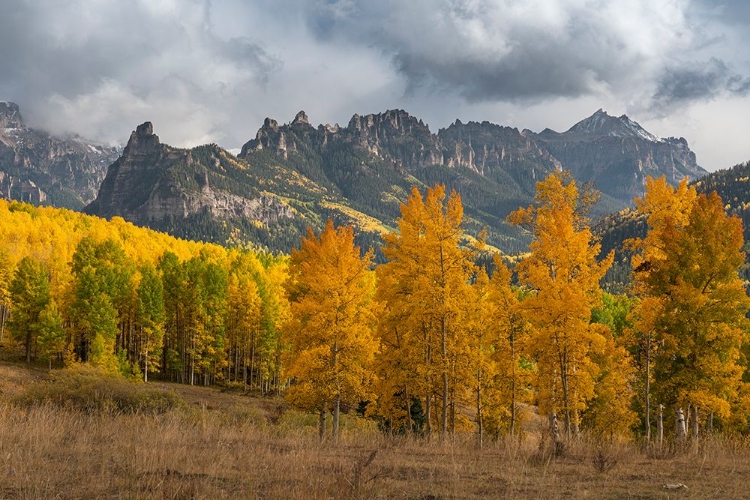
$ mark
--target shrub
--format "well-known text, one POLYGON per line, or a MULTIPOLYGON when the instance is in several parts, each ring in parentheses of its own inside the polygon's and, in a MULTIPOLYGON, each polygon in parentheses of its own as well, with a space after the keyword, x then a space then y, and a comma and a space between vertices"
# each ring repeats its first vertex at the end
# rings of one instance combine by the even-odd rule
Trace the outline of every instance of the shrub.
POLYGON ((15 405, 25 407, 43 405, 50 405, 80 410, 86 412, 101 412, 162 414, 176 408, 186 406, 184 400, 174 392, 148 388, 142 383, 127 379, 117 375, 107 374, 95 368, 80 366, 55 372, 50 381, 33 384, 12 400, 15 405))

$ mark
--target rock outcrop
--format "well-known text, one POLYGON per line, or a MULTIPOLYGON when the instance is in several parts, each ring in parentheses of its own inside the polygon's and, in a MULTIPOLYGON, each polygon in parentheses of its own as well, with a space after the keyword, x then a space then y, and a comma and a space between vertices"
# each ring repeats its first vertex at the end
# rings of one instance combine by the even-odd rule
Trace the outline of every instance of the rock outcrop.
POLYGON ((704 174, 684 139, 659 139, 626 116, 613 117, 601 110, 562 133, 546 129, 538 134, 484 122, 455 123, 435 134, 421 121, 402 110, 390 110, 383 113, 353 116, 346 127, 323 125, 313 128, 303 110, 288 124, 279 125, 277 121, 267 118, 254 139, 245 144, 239 156, 248 160, 258 151, 267 150, 286 161, 293 153, 320 158, 325 170, 327 151, 349 149, 368 154, 375 161, 384 161, 397 169, 409 172, 432 166, 467 169, 498 182, 513 184, 512 189, 533 197, 535 182, 555 170, 569 170, 578 181, 585 182, 591 181, 614 205, 607 208, 618 208, 631 203, 634 197, 643 195, 645 176, 666 175, 669 183, 676 184, 683 178, 694 179, 704 174))
POLYGON ((75 136, 66 138, 54 137, 42 131, 28 127, 24 122, 18 106, 13 103, 0 102, 0 174, 0 195, 7 198, 37 203, 46 203, 58 206, 77 209, 94 199, 108 167, 120 154, 118 148, 92 142, 75 136))
POLYGON ((276 197, 267 193, 253 193, 249 196, 244 196, 212 186, 212 179, 218 180, 218 184, 226 184, 225 178, 227 171, 236 168, 232 163, 231 156, 214 144, 189 150, 174 148, 161 143, 150 122, 146 122, 133 131, 121 157, 110 166, 97 198, 83 210, 87 213, 104 217, 119 216, 138 224, 159 226, 158 222, 165 220, 182 220, 204 212, 220 219, 245 218, 265 225, 283 218, 295 217, 291 208, 276 197))

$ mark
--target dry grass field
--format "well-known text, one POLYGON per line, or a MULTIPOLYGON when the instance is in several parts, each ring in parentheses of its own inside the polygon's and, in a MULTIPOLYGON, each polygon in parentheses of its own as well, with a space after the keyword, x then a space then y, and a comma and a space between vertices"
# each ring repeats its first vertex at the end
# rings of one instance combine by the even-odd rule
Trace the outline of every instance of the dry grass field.
POLYGON ((347 419, 338 445, 318 442, 314 418, 289 410, 281 399, 252 397, 211 388, 186 387, 160 383, 147 386, 176 391, 186 403, 165 412, 122 412, 110 409, 87 411, 47 404, 39 406, 18 403, 18 396, 47 376, 46 371, 3 361, 0 365, 0 498, 38 499, 69 498, 150 498, 169 499, 208 498, 309 499, 355 499, 388 498, 421 500, 503 498, 720 499, 749 498, 750 451, 744 442, 707 439, 698 446, 679 453, 646 453, 629 444, 600 450, 582 441, 569 445, 561 458, 541 454, 532 428, 523 443, 490 443, 478 451, 469 435, 461 435, 445 444, 379 434, 367 421, 347 419), (677 490, 663 489, 666 483, 683 483, 689 488, 677 490))

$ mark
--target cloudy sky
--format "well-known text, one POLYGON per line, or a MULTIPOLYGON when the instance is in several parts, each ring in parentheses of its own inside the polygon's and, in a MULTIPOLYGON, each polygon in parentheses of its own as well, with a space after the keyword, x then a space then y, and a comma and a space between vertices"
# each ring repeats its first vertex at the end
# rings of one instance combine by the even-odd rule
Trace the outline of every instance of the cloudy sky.
POLYGON ((613 115, 627 114, 657 136, 685 136, 704 168, 716 171, 750 159, 750 2, 741 0, 132 0, 3 0, 0 23, 0 100, 17 101, 28 123, 55 132, 72 132, 106 142, 124 142, 138 123, 150 120, 163 141, 180 147, 212 142, 234 149, 253 137, 266 115, 286 123, 302 108, 314 123, 347 123, 351 115, 401 108, 426 121, 434 132, 457 119, 483 121, 538 131, 548 127, 562 132, 601 107, 613 115))

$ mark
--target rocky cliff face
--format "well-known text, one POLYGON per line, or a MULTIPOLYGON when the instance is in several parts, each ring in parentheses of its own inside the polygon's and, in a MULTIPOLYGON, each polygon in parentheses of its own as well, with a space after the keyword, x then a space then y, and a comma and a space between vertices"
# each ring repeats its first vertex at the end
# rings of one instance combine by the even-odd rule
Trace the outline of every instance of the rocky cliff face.
POLYGON ((428 127, 423 123, 402 110, 390 110, 383 113, 360 116, 356 114, 352 117, 347 127, 342 128, 338 125, 320 125, 316 128, 311 125, 304 111, 300 111, 291 123, 280 125, 274 119, 266 118, 255 138, 244 145, 239 156, 245 158, 257 151, 272 151, 283 159, 288 159, 290 153, 296 153, 308 149, 321 153, 327 148, 337 145, 347 145, 403 168, 414 168, 442 163, 442 154, 439 139, 431 134, 428 127))
POLYGON ((594 181, 604 195, 598 214, 625 206, 642 193, 645 175, 665 175, 676 184, 683 176, 698 176, 702 172, 684 139, 658 139, 624 116, 616 119, 600 111, 561 134, 548 129, 538 134, 484 122, 455 123, 434 135, 425 123, 402 110, 391 110, 380 114, 354 115, 345 127, 326 125, 313 126, 303 111, 283 125, 269 117, 236 158, 214 144, 186 150, 162 145, 148 122, 135 129, 121 157, 111 166, 97 198, 85 211, 105 217, 118 216, 180 236, 215 241, 256 241, 270 249, 286 251, 297 245, 308 226, 320 228, 327 218, 360 228, 359 244, 366 248, 379 240, 375 234, 394 226, 412 186, 425 187, 440 183, 461 193, 470 233, 488 228, 488 242, 508 252, 525 251, 529 237, 504 223, 508 212, 533 201, 536 182, 555 170, 570 169, 578 181, 594 181))
POLYGON ((539 145, 547 150, 559 161, 563 168, 570 171, 577 180, 593 181, 598 189, 616 199, 626 202, 643 194, 646 176, 658 177, 664 174, 670 184, 676 185, 684 178, 692 180, 705 175, 706 171, 697 165, 695 155, 689 148, 686 140, 682 138, 661 139, 646 131, 638 124, 625 116, 613 117, 600 109, 592 116, 576 124, 563 134, 547 129, 539 134, 528 133, 539 145))
POLYGON ((283 218, 294 217, 293 210, 276 197, 267 193, 251 192, 244 196, 213 186, 211 182, 226 183, 226 172, 239 168, 232 161, 230 155, 214 145, 189 150, 173 148, 161 143, 149 121, 137 127, 131 135, 121 157, 111 165, 96 199, 83 210, 87 213, 108 218, 117 215, 136 223, 159 227, 159 222, 166 220, 182 220, 203 213, 222 219, 241 218, 268 224, 283 218))
POLYGON ((106 173, 107 166, 119 156, 120 149, 87 141, 79 137, 59 138, 26 126, 17 105, 0 101, 0 196, 35 203, 44 203, 76 209, 93 200, 106 173))
POLYGON ((510 176, 513 180, 532 192, 535 188, 534 182, 542 179, 551 172, 561 168, 560 163, 547 151, 539 147, 537 143, 514 128, 504 127, 487 122, 470 122, 464 125, 459 119, 452 125, 437 132, 443 147, 443 163, 450 167, 464 167, 472 170, 481 175, 501 179, 505 176, 510 176))
MULTIPOLYGON (((243 147, 240 157, 251 160, 253 153, 269 150, 285 161, 295 152, 305 156, 305 162, 314 154, 324 170, 331 159, 326 156, 328 151, 347 149, 364 153, 374 161, 384 161, 396 169, 411 172, 433 166, 470 170, 478 175, 503 184, 510 184, 509 188, 529 197, 533 196, 535 182, 555 170, 570 170, 574 177, 581 182, 592 181, 610 202, 609 208, 619 208, 631 203, 633 198, 642 195, 646 176, 666 175, 669 183, 676 184, 684 178, 694 179, 704 174, 684 139, 659 139, 626 116, 613 117, 600 110, 562 134, 546 129, 538 134, 484 122, 455 123, 435 134, 421 121, 402 110, 390 110, 383 113, 353 116, 346 127, 323 125, 313 128, 304 112, 300 112, 290 124, 279 125, 277 121, 267 118, 255 138, 243 147)), ((362 171, 357 165, 351 165, 352 172, 362 171)))

